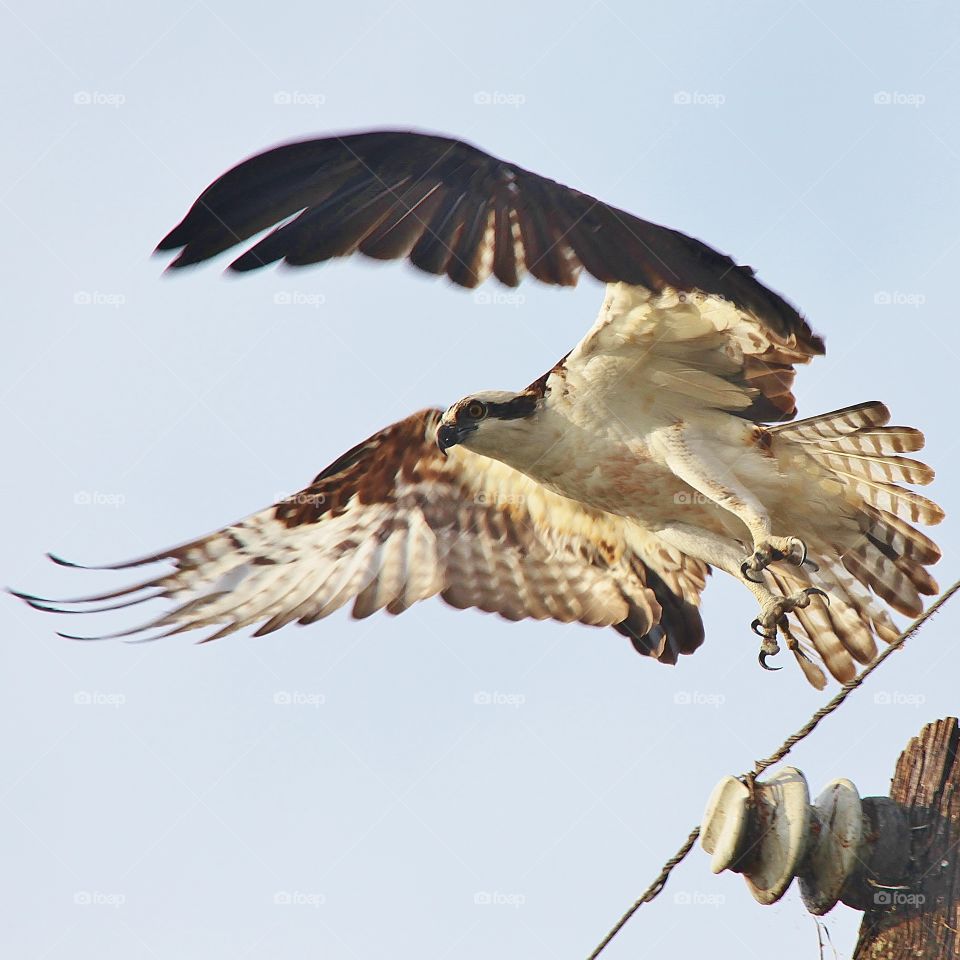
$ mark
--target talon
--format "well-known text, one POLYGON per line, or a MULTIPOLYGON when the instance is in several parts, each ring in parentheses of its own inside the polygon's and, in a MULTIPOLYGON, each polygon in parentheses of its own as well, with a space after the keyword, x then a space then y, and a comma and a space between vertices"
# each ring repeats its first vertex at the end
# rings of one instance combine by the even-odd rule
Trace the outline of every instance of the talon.
POLYGON ((820 588, 814 587, 808 587, 803 590, 803 593, 809 596, 819 596, 823 598, 829 608, 830 602, 830 598, 828 594, 820 588))
MULTIPOLYGON (((759 618, 755 618, 751 623, 751 630, 764 641, 766 645, 776 647, 777 627, 775 626, 771 627, 763 623, 759 618)), ((776 653, 778 649, 771 649, 771 654, 776 653)))
POLYGON ((756 577, 752 575, 753 571, 749 566, 749 561, 745 560, 742 563, 740 568, 742 576, 747 580, 756 584, 763 584, 764 582, 762 572, 761 570, 756 577))
POLYGON ((783 669, 780 667, 769 666, 766 661, 769 656, 776 655, 769 651, 761 649, 761 650, 758 656, 758 661, 761 667, 765 670, 773 672, 783 669))
POLYGON ((807 558, 808 552, 807 547, 805 541, 798 538, 795 538, 798 543, 800 544, 802 552, 801 557, 797 565, 802 566, 807 562, 807 558))

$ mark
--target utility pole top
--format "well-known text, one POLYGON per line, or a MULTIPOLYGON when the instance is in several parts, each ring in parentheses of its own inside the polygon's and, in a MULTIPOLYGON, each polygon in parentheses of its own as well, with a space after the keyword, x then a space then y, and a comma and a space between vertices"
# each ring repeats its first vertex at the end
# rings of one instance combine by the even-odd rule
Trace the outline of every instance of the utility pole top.
POLYGON ((891 787, 891 799, 898 804, 910 828, 910 857, 902 890, 877 890, 874 900, 865 911, 853 960, 952 960, 960 956, 960 782, 960 730, 957 719, 951 717, 928 724, 907 746, 899 758, 891 787))

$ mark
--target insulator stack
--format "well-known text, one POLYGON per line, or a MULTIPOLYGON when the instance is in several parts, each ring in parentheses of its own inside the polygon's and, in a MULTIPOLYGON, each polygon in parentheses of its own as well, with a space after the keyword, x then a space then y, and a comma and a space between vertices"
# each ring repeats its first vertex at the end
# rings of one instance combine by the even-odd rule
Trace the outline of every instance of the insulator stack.
POLYGON ((807 781, 799 770, 787 766, 765 781, 746 782, 733 776, 722 779, 710 796, 701 826, 701 846, 712 856, 711 867, 715 874, 727 869, 742 874, 753 897, 762 904, 772 904, 781 898, 794 878, 798 879, 804 905, 815 915, 824 915, 839 901, 861 910, 886 900, 892 890, 903 890, 902 881, 910 854, 910 831, 900 809, 887 797, 861 798, 853 782, 840 778, 829 783, 811 804, 807 781))

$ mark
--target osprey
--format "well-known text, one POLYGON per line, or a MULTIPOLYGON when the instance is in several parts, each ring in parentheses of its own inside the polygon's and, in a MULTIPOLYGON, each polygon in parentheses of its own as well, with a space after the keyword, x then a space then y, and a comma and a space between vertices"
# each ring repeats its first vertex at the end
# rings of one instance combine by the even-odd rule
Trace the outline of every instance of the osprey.
POLYGON ((928 484, 934 472, 905 454, 922 449, 924 436, 914 428, 890 426, 886 406, 874 401, 795 422, 794 367, 824 353, 824 342, 793 307, 742 266, 691 237, 645 221, 454 139, 388 130, 283 145, 242 162, 210 185, 157 249, 179 251, 173 269, 204 261, 276 224, 230 265, 243 272, 280 260, 300 266, 358 252, 377 259, 407 258, 420 269, 473 288, 491 275, 513 287, 526 271, 547 284, 574 285, 583 269, 608 285, 599 316, 580 344, 524 390, 476 393, 447 408, 420 411, 372 436, 334 461, 303 491, 209 536, 134 561, 98 569, 118 570, 171 561, 173 569, 119 590, 59 603, 19 594, 36 608, 71 612, 114 609, 162 597, 174 607, 140 628, 109 636, 159 635, 213 626, 212 640, 254 623, 258 637, 292 622, 312 623, 352 601, 355 618, 383 609, 395 614, 436 593, 456 608, 477 607, 513 620, 536 618, 614 627, 641 653, 671 665, 704 641, 699 597, 714 566, 740 580, 757 598, 762 665, 784 638, 811 684, 825 686, 818 660, 841 682, 876 655, 876 638, 889 642, 899 632, 881 601, 903 614, 916 615, 938 586, 925 568, 941 556, 935 544, 911 524, 936 524, 944 515, 937 505, 900 484, 928 484))

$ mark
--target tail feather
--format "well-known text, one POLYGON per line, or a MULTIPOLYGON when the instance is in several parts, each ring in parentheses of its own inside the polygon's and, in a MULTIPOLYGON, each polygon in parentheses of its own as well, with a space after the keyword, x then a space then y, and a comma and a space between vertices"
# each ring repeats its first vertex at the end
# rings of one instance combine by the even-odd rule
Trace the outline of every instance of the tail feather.
POLYGON ((862 430, 885 426, 889 422, 890 412, 882 402, 868 402, 840 409, 823 415, 770 427, 771 432, 789 434, 791 439, 819 444, 825 441, 831 441, 862 430))
MULTIPOLYGON (((887 426, 891 415, 884 404, 872 401, 797 422, 770 426, 775 452, 790 469, 802 469, 818 479, 823 496, 817 520, 808 523, 809 547, 822 568, 816 573, 796 568, 769 570, 779 588, 793 593, 807 583, 825 590, 832 600, 829 608, 818 598, 795 614, 795 619, 811 650, 837 679, 847 680, 854 674, 854 661, 869 663, 876 654, 876 638, 888 643, 898 636, 898 629, 877 597, 902 615, 917 616, 923 609, 923 596, 938 593, 937 583, 926 567, 941 558, 940 550, 931 539, 910 524, 936 524, 945 516, 938 504, 899 484, 929 484, 935 472, 920 461, 901 455, 923 449, 924 435, 911 427, 887 426)), ((784 508, 799 529, 811 504, 784 508)), ((815 673, 805 668, 808 679, 817 686, 815 673)))
MULTIPOLYGON (((838 435, 831 438, 825 437, 815 442, 824 445, 829 444, 828 450, 849 453, 864 453, 872 455, 887 456, 918 451, 924 446, 924 436, 922 432, 914 428, 898 426, 881 426, 873 429, 865 428, 857 431, 852 435, 838 435)), ((814 442, 804 440, 800 442, 814 442)))
POLYGON ((877 601, 864 584, 838 561, 824 563, 818 571, 777 564, 767 570, 775 585, 785 596, 814 585, 829 594, 829 603, 818 597, 813 597, 808 607, 794 611, 793 632, 799 642, 802 655, 797 657, 809 683, 821 690, 825 685, 825 679, 812 660, 821 660, 834 678, 844 683, 856 674, 856 664, 869 664, 877 654, 877 639, 889 643, 899 635, 899 631, 887 612, 877 601))
POLYGON ((895 515, 883 512, 866 503, 863 507, 864 512, 871 522, 866 531, 867 535, 886 545, 896 553, 924 565, 933 564, 941 558, 941 551, 931 539, 895 515))
POLYGON ((942 509, 935 503, 924 496, 889 483, 852 477, 831 471, 835 477, 843 481, 850 493, 881 511, 912 522, 934 525, 940 522, 944 516, 942 509))
MULTIPOLYGON (((862 452, 852 453, 833 452, 832 450, 811 446, 808 452, 814 459, 836 472, 845 476, 890 484, 907 483, 922 485, 930 483, 934 476, 933 470, 926 465, 916 460, 900 456, 876 455, 862 452)), ((852 438, 847 438, 849 446, 857 439, 856 435, 852 438)))
POLYGON ((876 401, 841 409, 822 416, 772 427, 773 432, 788 432, 794 441, 813 444, 828 452, 860 453, 868 455, 887 456, 918 451, 924 447, 924 434, 915 428, 902 426, 887 426, 890 416, 889 411, 884 404, 876 401))
POLYGON ((843 554, 841 559, 844 567, 858 580, 866 585, 898 612, 915 617, 922 609, 922 603, 918 590, 912 582, 894 562, 890 561, 877 549, 868 542, 857 546, 843 554))
MULTIPOLYGON (((856 672, 855 661, 864 664, 870 662, 877 653, 875 634, 887 640, 898 634, 888 616, 872 600, 866 590, 842 569, 834 566, 824 566, 817 572, 795 567, 772 567, 767 570, 780 592, 788 595, 812 586, 820 587, 830 595, 829 604, 819 597, 812 597, 809 606, 793 612, 800 629, 794 631, 807 657, 821 660, 833 676, 841 682, 851 679, 856 672)), ((809 681, 820 690, 826 682, 816 682, 816 672, 801 661, 801 665, 809 681)))

